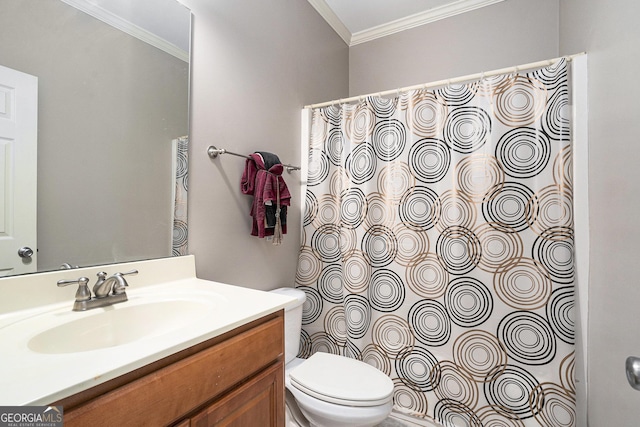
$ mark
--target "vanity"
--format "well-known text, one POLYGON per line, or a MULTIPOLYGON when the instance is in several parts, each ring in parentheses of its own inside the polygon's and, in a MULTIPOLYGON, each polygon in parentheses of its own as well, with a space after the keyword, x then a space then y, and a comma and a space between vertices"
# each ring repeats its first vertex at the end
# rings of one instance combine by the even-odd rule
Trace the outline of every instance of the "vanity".
POLYGON ((5 297, 0 303, 0 338, 3 344, 3 363, 0 367, 0 405, 63 405, 65 426, 162 425, 189 426, 238 425, 284 426, 284 366, 283 309, 290 301, 290 297, 197 279, 193 256, 178 257, 10 277, 0 279, 0 289, 5 297), (136 276, 128 277, 128 301, 84 311, 73 311, 75 287, 58 288, 55 282, 85 276, 94 281, 97 273, 104 270, 110 274, 132 270, 140 271, 136 276))

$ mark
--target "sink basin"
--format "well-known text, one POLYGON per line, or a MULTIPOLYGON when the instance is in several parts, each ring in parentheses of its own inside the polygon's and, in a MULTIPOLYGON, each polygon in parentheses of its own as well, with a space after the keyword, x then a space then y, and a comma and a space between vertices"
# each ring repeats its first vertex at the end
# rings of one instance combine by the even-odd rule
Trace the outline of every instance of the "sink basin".
POLYGON ((167 333, 184 327, 211 313, 212 308, 208 303, 192 300, 168 300, 125 306, 110 306, 85 316, 78 319, 63 323, 39 333, 29 340, 27 344, 30 350, 38 353, 51 354, 59 354, 83 352, 118 346, 167 333))

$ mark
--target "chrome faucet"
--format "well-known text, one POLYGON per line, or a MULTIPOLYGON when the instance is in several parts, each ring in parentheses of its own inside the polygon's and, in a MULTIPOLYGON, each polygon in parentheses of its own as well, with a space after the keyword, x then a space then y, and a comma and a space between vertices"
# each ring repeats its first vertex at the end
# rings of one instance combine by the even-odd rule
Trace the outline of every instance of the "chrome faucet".
POLYGON ((81 277, 76 280, 61 280, 57 282, 57 286, 61 287, 76 284, 80 285, 76 293, 73 311, 85 311, 94 308, 102 307, 126 301, 128 300, 125 289, 128 285, 127 280, 122 276, 129 275, 134 275, 138 273, 137 269, 124 273, 116 273, 107 278, 107 273, 101 272, 97 273, 98 279, 93 288, 94 297, 92 298, 88 285, 89 279, 86 277, 81 277))

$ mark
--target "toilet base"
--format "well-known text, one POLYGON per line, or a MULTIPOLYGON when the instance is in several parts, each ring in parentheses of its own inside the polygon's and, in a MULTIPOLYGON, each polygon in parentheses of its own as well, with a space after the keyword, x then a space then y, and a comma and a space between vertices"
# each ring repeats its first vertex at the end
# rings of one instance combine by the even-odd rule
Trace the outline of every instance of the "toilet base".
POLYGON ((300 410, 293 396, 289 390, 285 388, 285 427, 311 427, 308 421, 300 410))

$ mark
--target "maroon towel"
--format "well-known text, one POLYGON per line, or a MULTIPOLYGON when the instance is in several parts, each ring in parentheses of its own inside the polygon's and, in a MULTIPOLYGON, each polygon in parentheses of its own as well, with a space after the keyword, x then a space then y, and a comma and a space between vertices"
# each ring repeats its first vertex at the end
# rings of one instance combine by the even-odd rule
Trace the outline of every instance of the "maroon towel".
MULTIPOLYGON (((265 203, 269 203, 275 207, 277 204, 279 190, 280 207, 286 206, 290 206, 290 201, 291 195, 281 174, 285 168, 280 162, 270 166, 268 170, 265 165, 265 161, 263 157, 260 153, 252 153, 246 162, 245 167, 241 181, 241 190, 243 194, 255 196, 250 213, 253 219, 252 235, 262 238, 274 235, 274 228, 265 226, 266 214, 266 208, 265 203)), ((282 222, 282 233, 286 235, 286 222, 282 222)), ((286 208, 282 211, 286 214, 286 208)))

